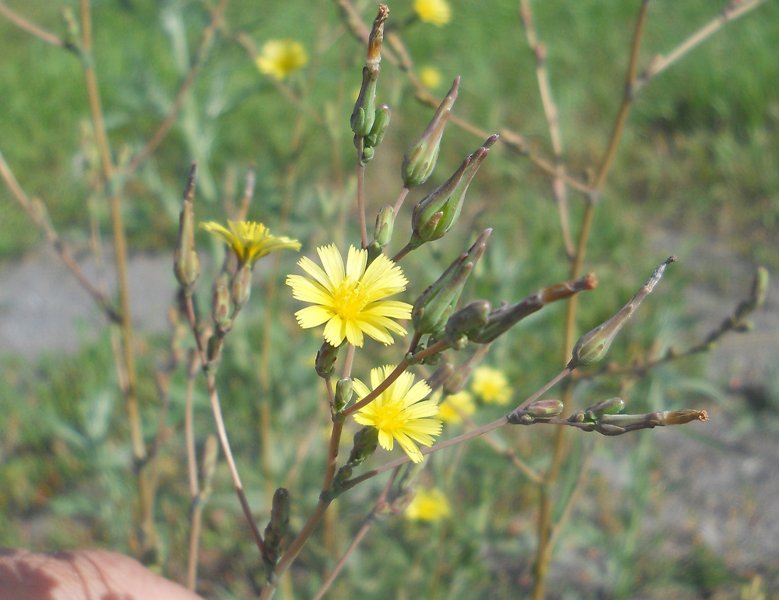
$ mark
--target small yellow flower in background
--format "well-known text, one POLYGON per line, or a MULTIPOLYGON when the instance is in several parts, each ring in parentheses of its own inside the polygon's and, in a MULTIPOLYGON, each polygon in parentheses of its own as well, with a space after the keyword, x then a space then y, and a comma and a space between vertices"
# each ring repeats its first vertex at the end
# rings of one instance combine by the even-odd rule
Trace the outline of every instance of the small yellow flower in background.
POLYGON ((241 265, 247 264, 252 265, 260 258, 274 251, 286 249, 300 250, 301 244, 296 239, 280 236, 273 236, 264 224, 252 221, 241 221, 237 222, 228 220, 229 229, 214 221, 205 222, 200 224, 201 228, 221 239, 230 246, 236 255, 241 265))
POLYGON ((450 424, 457 424, 462 422, 462 415, 468 416, 473 415, 476 409, 473 397, 469 392, 464 390, 454 394, 448 395, 439 406, 439 415, 443 422, 450 424))
POLYGON ((442 76, 439 70, 431 66, 425 66, 419 70, 419 79, 424 86, 430 89, 434 90, 440 86, 442 80, 442 76))
POLYGON ((446 0, 415 0, 414 5, 414 10, 421 21, 440 27, 448 23, 451 18, 451 8, 446 0))
POLYGON ((345 268, 341 255, 334 244, 317 248, 317 252, 324 269, 305 256, 297 263, 310 277, 288 275, 286 282, 292 289, 294 298, 313 304, 296 312, 297 321, 302 328, 311 328, 325 323, 324 338, 331 346, 339 346, 346 338, 350 344, 361 347, 364 341, 364 334, 386 345, 392 344, 394 340, 391 334, 406 335, 406 330, 392 319, 409 319, 412 306, 408 303, 382 299, 403 291, 408 283, 401 268, 381 253, 369 266, 367 250, 350 247, 345 268))
POLYGON ((260 72, 271 76, 279 80, 283 79, 293 72, 303 67, 308 61, 306 50, 300 42, 283 38, 282 40, 270 40, 264 44, 260 55, 256 57, 255 63, 260 72))
MULTIPOLYGON (((393 449, 395 439, 414 463, 423 462, 423 456, 416 444, 432 447, 435 437, 441 433, 442 424, 438 414, 438 404, 432 399, 423 399, 430 394, 432 388, 423 380, 414 383, 414 376, 405 371, 383 392, 376 399, 355 413, 354 418, 357 423, 377 429, 379 446, 389 451, 393 449)), ((371 390, 377 388, 395 368, 391 364, 372 369, 370 373, 371 390)), ((354 392, 361 399, 368 395, 370 391, 364 383, 357 379, 353 380, 354 392)))
POLYGON ((447 498, 440 490, 435 488, 431 489, 418 489, 413 499, 409 504, 405 511, 406 519, 424 521, 432 522, 446 518, 451 515, 451 508, 447 498))
POLYGON ((505 375, 501 370, 489 367, 478 367, 473 371, 471 389, 484 403, 504 405, 509 402, 512 392, 505 375))

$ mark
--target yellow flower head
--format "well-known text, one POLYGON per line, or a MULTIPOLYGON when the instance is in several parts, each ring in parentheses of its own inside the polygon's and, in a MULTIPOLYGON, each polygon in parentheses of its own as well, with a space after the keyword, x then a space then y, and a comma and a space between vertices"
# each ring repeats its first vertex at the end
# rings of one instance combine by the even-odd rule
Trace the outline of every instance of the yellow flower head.
POLYGON ((446 396, 444 400, 439 406, 439 415, 443 422, 450 424, 457 424, 463 421, 462 416, 469 416, 475 413, 476 408, 473 397, 469 392, 463 390, 457 393, 446 396))
POLYGON ((294 40, 284 39, 282 40, 270 40, 264 44, 260 55, 256 57, 255 62, 258 69, 263 73, 271 76, 279 80, 283 79, 293 72, 303 67, 308 61, 308 56, 302 44, 294 40))
POLYGON ((451 10, 447 0, 415 0, 414 5, 414 10, 421 21, 440 27, 448 23, 451 18, 451 10))
POLYGON ((302 328, 311 328, 325 323, 324 338, 331 346, 339 346, 345 338, 350 344, 361 347, 364 341, 364 333, 376 340, 388 345, 394 342, 391 333, 405 336, 406 330, 392 319, 409 319, 412 307, 408 303, 382 299, 404 291, 407 281, 400 267, 382 253, 368 265, 367 250, 350 247, 345 267, 341 256, 334 244, 317 248, 323 269, 306 257, 299 259, 298 264, 310 277, 288 275, 286 282, 292 289, 294 298, 313 304, 296 312, 297 321, 302 328))
POLYGON ((424 521, 432 522, 446 518, 451 515, 451 508, 447 498, 438 488, 431 489, 419 489, 405 511, 406 519, 424 521))
POLYGON ((484 402, 488 404, 495 404, 504 405, 509 402, 512 392, 505 375, 502 371, 489 367, 479 367, 473 371, 473 377, 471 387, 472 391, 484 402))
MULTIPOLYGON (((416 444, 431 446, 434 442, 434 438, 441 433, 442 424, 438 416, 438 407, 434 399, 423 400, 432 390, 425 381, 414 382, 413 374, 404 372, 383 392, 354 415, 355 421, 362 425, 374 427, 378 432, 378 441, 382 448, 392 451, 395 439, 414 463, 422 462, 423 456, 416 444)), ((395 368, 391 365, 372 369, 370 375, 371 388, 376 389, 395 368)), ((360 400, 370 392, 366 385, 356 378, 353 383, 355 392, 360 400)))
POLYGON ((440 86, 442 79, 441 71, 432 66, 425 66, 419 70, 419 79, 424 86, 430 89, 434 90, 440 86))
POLYGON ((267 227, 262 223, 250 221, 241 221, 237 222, 228 220, 229 229, 218 223, 213 221, 201 223, 200 227, 221 239, 230 246, 236 255, 241 265, 248 264, 252 265, 260 258, 276 250, 287 249, 299 250, 301 245, 297 240, 286 237, 271 235, 267 227))

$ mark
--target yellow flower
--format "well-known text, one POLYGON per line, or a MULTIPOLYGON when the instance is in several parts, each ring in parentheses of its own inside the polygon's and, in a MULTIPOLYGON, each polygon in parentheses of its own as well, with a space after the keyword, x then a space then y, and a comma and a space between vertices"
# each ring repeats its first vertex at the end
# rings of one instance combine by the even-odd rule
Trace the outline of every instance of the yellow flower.
POLYGON ((448 23, 451 18, 451 10, 447 0, 415 0, 414 5, 414 9, 419 19, 424 22, 440 27, 448 23))
POLYGON ((406 518, 413 520, 426 521, 431 522, 451 516, 451 508, 447 498, 439 489, 434 488, 432 489, 418 489, 413 499, 409 504, 405 511, 406 518))
POLYGON ((241 221, 237 222, 228 220, 229 229, 218 223, 213 221, 201 223, 200 227, 226 242, 232 249, 236 255, 241 265, 247 264, 252 265, 260 258, 276 250, 287 249, 299 250, 301 245, 297 240, 282 236, 273 236, 264 224, 252 221, 241 221))
MULTIPOLYGON (((395 439, 414 463, 422 462, 423 456, 416 444, 432 446, 435 437, 441 433, 442 424, 438 416, 438 407, 434 399, 423 400, 432 390, 424 380, 415 383, 412 373, 404 372, 383 392, 354 415, 355 421, 360 424, 373 427, 378 430, 378 441, 382 448, 392 451, 395 439)), ((377 388, 395 368, 391 364, 383 367, 372 369, 370 375, 371 390, 377 388)), ((369 394, 369 388, 356 378, 353 383, 355 392, 360 400, 369 394)))
POLYGON ((502 371, 489 367, 479 367, 473 371, 473 378, 471 386, 472 391, 484 402, 488 404, 495 404, 504 405, 509 402, 512 392, 505 375, 502 371))
POLYGON ((302 44, 294 40, 285 39, 281 40, 270 40, 264 44, 260 55, 256 57, 255 62, 258 69, 263 73, 280 80, 304 66, 308 61, 308 56, 302 44))
POLYGON ((464 390, 454 394, 448 395, 439 406, 439 415, 443 422, 450 424, 458 424, 463 420, 461 415, 469 416, 475 413, 476 407, 472 395, 468 392, 464 390))
POLYGON ((292 288, 294 298, 313 304, 296 312, 297 321, 302 328, 311 328, 325 323, 324 338, 331 346, 339 346, 346 338, 349 343, 359 347, 363 346, 364 334, 389 346, 394 341, 390 332, 404 336, 407 330, 391 319, 409 319, 412 307, 408 303, 382 299, 405 290, 407 281, 400 267, 381 253, 369 266, 367 250, 350 247, 345 268, 342 258, 334 244, 317 248, 323 269, 306 257, 299 259, 298 264, 311 278, 290 274, 285 282, 292 288))
POLYGON ((426 87, 433 90, 439 87, 442 79, 442 76, 439 70, 431 66, 427 66, 420 69, 419 74, 419 78, 422 84, 426 87))

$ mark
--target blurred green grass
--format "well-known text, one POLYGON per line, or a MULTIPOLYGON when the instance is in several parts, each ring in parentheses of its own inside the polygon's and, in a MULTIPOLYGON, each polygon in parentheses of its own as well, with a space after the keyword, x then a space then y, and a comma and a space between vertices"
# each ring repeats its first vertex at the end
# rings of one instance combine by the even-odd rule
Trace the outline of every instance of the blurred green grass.
MULTIPOLYGON (((779 200, 777 126, 779 122, 779 69, 770 40, 779 39, 779 6, 771 3, 731 25, 652 84, 637 103, 600 211, 587 264, 601 276, 602 288, 580 300, 582 328, 612 314, 658 262, 644 251, 648 222, 683 224, 684 231, 715 233, 758 261, 775 261, 779 200)), ((133 249, 170 252, 179 195, 190 159, 197 155, 203 170, 198 209, 201 217, 221 217, 219 190, 226 170, 256 168, 259 184, 251 215, 273 221, 287 201, 291 203, 289 234, 320 244, 333 234, 320 225, 337 217, 353 151, 347 121, 363 57, 328 3, 288 2, 282 10, 259 10, 256 2, 233 0, 226 21, 259 43, 274 36, 305 39, 313 64, 292 82, 322 124, 300 114, 253 66, 239 46, 220 35, 178 126, 129 189, 125 205, 133 249), (297 118, 304 119, 299 149, 290 149, 297 118), (291 185, 285 175, 292 159, 296 167, 291 185)), ((41 548, 97 543, 126 549, 133 486, 125 420, 110 361, 108 336, 74 356, 50 358, 39 364, 6 364, 14 379, 0 390, 0 410, 7 417, 2 469, 6 492, 0 495, 0 546, 24 543, 33 531, 41 548)), ((431 459, 429 481, 445 482, 458 520, 431 526, 391 518, 378 524, 333 592, 377 598, 420 594, 430 598, 510 597, 526 580, 535 537, 535 490, 483 445, 475 443, 465 453, 431 459), (414 552, 433 540, 436 552, 414 552)), ((80 128, 88 115, 77 58, 29 38, 0 19, 0 76, 3 152, 26 190, 47 200, 55 224, 78 246, 87 228, 85 158, 79 151, 80 128)), ((200 2, 95 1, 96 60, 112 142, 137 149, 158 124, 186 69, 173 41, 194 48, 206 15, 200 2), (170 34, 180 24, 184 37, 170 34)), ((416 23, 403 33, 419 65, 435 65, 447 79, 462 73, 463 85, 456 112, 489 130, 509 125, 546 149, 546 128, 537 98, 533 66, 519 28, 515 1, 483 5, 453 2, 454 22, 440 29, 416 23)), ((296 328, 289 312, 274 325, 268 383, 262 393, 256 359, 268 314, 289 310, 283 290, 277 305, 252 306, 230 339, 221 378, 231 435, 255 510, 265 512, 270 495, 261 468, 260 403, 270 401, 275 429, 270 479, 281 482, 298 449, 282 435, 320 412, 317 381, 305 366, 319 343, 296 328)), ((549 50, 549 67, 561 114, 567 160, 576 174, 590 168, 603 149, 619 99, 636 6, 588 1, 574 3, 543 2, 535 6, 538 29, 549 50)), ((494 225, 497 231, 468 293, 473 297, 513 300, 567 276, 547 182, 522 159, 494 150, 473 185, 462 231, 494 225)), ((220 470, 205 518, 203 588, 213 597, 242 597, 249 593, 254 551, 244 533, 226 473, 220 470)), ((516 335, 496 343, 488 362, 502 367, 517 385, 517 399, 545 381, 557 363, 563 306, 553 306, 528 321, 516 335)), ((159 518, 172 577, 183 574, 188 504, 181 462, 182 373, 175 375, 169 408, 174 437, 160 457, 159 518)), ((609 483, 594 475, 582 495, 599 500, 593 520, 569 527, 566 549, 586 549, 609 574, 654 552, 655 545, 615 553, 612 540, 640 526, 635 513, 619 510, 609 483)), ((429 119, 395 69, 385 65, 381 92, 393 107, 393 124, 369 174, 369 199, 374 206, 394 201, 400 155, 429 119)), ((666 0, 652 5, 643 58, 666 51, 713 14, 710 2, 672 3, 666 0)), ((659 307, 679 301, 679 276, 669 272, 669 282, 612 352, 627 359, 681 319, 659 307)), ((0 220, 0 255, 8 261, 42 242, 3 188, 4 219, 0 220)), ((622 456, 635 468, 632 493, 648 493, 658 454, 645 437, 616 446, 600 443, 595 452, 622 456)), ((316 447, 293 489, 293 526, 298 527, 317 496, 322 458, 316 447)), ((314 594, 319 582, 309 574, 323 572, 334 558, 317 538, 293 574, 297 591, 314 594)), ((461 239, 418 250, 417 294, 460 249, 461 239)), ((657 562, 641 562, 636 574, 647 589, 662 582, 708 591, 712 577, 693 582, 686 572, 661 573, 657 562)), ((450 127, 435 180, 441 178, 482 141, 450 127)), ((366 513, 378 490, 367 485, 338 502, 339 519, 353 525, 366 513)), ((528 427, 522 449, 535 467, 549 462, 550 431, 528 427)), ((7 3, 56 31, 60 3, 7 3)), ((741 583, 741 575, 724 567, 698 544, 696 577, 712 564, 728 590, 741 583)), ((157 400, 150 376, 140 391, 148 431, 154 431, 157 400)), ((154 339, 141 356, 141 371, 151 375, 164 349, 164 339, 154 339)), ((618 383, 608 381, 581 393, 587 397, 619 391, 618 383)), ((593 565, 588 589, 612 593, 593 565)), ((211 421, 200 397, 197 431, 211 431, 211 421)), ((393 354, 377 351, 357 364, 362 370, 393 354)), ((651 398, 651 380, 632 390, 636 398, 651 398)), ((593 450, 593 439, 578 439, 582 456, 593 450)), ((483 407, 478 420, 486 421, 502 411, 483 407)), ((390 5, 399 23, 411 7, 390 5)), ((571 460, 564 477, 574 478, 580 463, 571 460)), ((571 207, 577 218, 582 206, 572 197, 571 207)), ((557 585, 576 583, 562 575, 557 585)))

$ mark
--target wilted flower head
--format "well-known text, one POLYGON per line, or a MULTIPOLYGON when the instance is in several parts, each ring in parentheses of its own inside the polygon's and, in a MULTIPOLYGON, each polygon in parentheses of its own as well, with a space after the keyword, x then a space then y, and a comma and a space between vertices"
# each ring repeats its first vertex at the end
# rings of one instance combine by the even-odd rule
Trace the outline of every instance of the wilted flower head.
POLYGON ((471 388, 474 393, 484 402, 488 404, 495 404, 504 405, 509 402, 512 392, 505 375, 502 371, 491 367, 482 366, 475 369, 473 373, 473 378, 471 388))
POLYGON ((258 69, 263 73, 271 76, 279 80, 283 79, 293 72, 303 67, 308 61, 306 50, 300 42, 288 39, 270 40, 264 44, 260 55, 256 57, 255 62, 258 69))
MULTIPOLYGON (((424 400, 431 392, 430 386, 424 381, 415 382, 412 374, 404 372, 384 391, 371 402, 355 413, 354 418, 357 423, 377 429, 379 445, 386 450, 392 450, 396 441, 413 462, 418 463, 422 462, 423 456, 416 444, 432 446, 435 437, 440 434, 442 426, 437 403, 432 399, 424 400)), ((384 367, 372 369, 370 375, 371 390, 377 387, 395 370, 393 365, 385 365, 384 367)), ((353 385, 358 398, 362 399, 371 392, 361 380, 355 379, 353 385)))
POLYGON ((451 8, 446 0, 415 0, 414 5, 414 10, 421 21, 440 27, 448 23, 451 18, 451 8))
POLYGON ((273 236, 264 224, 252 221, 228 221, 229 229, 218 223, 213 221, 201 223, 200 227, 221 239, 231 247, 241 265, 247 264, 252 265, 260 258, 276 250, 287 249, 300 250, 300 244, 297 240, 282 236, 273 236))
POLYGON ((286 282, 293 289, 293 298, 314 304, 296 312, 296 317, 301 328, 311 328, 325 323, 324 339, 333 346, 339 346, 345 338, 350 343, 360 348, 363 344, 365 334, 387 345, 394 342, 391 333, 405 336, 406 330, 392 319, 410 319, 411 305, 404 302, 383 299, 405 290, 407 282, 401 268, 382 253, 369 264, 367 250, 350 247, 345 267, 335 244, 317 248, 322 268, 305 256, 297 262, 309 276, 289 275, 286 282))
POLYGON ((409 504, 405 511, 406 519, 431 522, 446 518, 451 515, 451 508, 447 498, 438 488, 425 489, 418 489, 413 499, 409 504))

